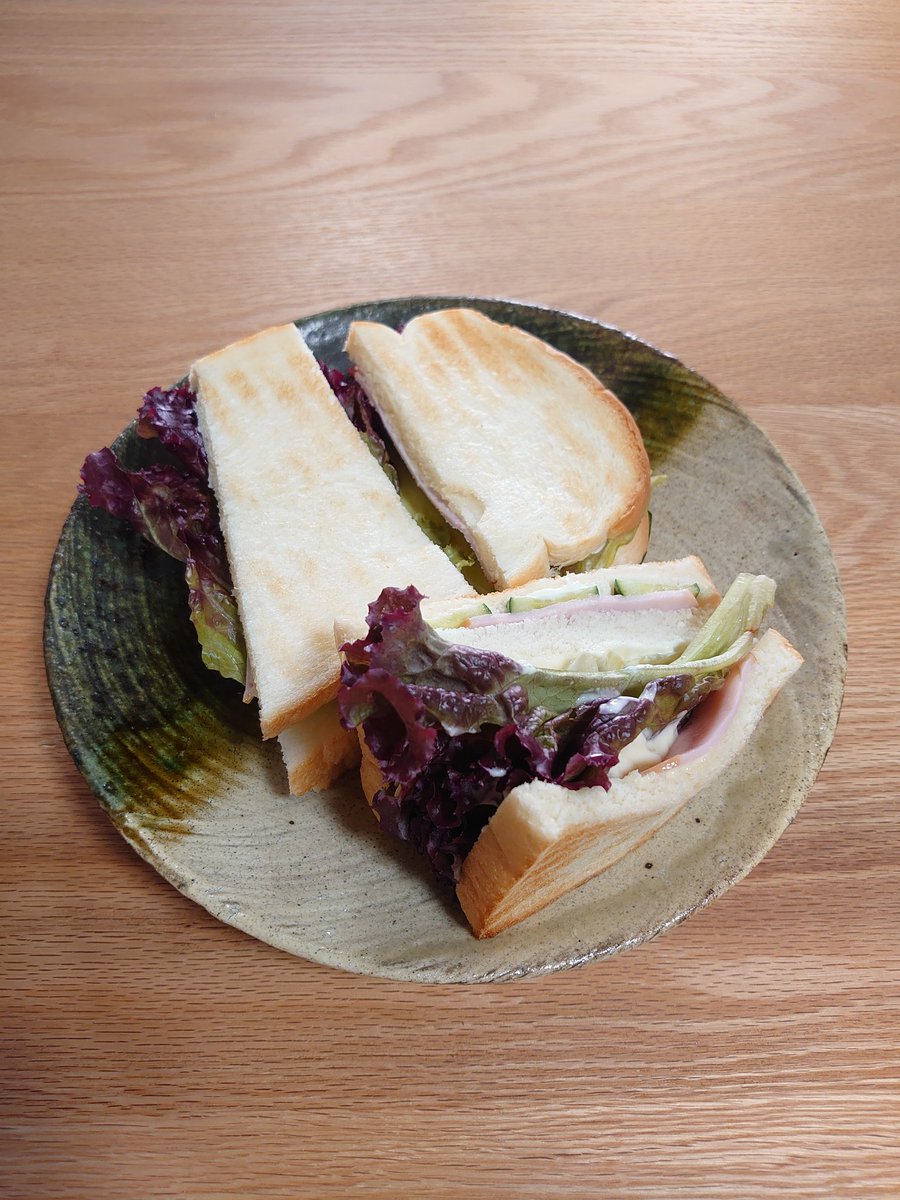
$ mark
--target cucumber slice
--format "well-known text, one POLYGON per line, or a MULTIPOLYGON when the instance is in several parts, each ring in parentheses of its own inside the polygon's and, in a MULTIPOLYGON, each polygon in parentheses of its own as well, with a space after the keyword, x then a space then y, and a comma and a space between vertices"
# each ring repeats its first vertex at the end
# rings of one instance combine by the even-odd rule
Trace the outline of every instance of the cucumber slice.
POLYGON ((448 629, 457 628, 473 617, 485 615, 490 615, 492 611, 486 603, 479 601, 473 601, 470 603, 461 605, 452 611, 428 622, 434 629, 448 629))
POLYGON ((599 588, 595 585, 573 589, 568 589, 529 595, 515 595, 510 597, 507 604, 507 612, 514 613, 536 610, 567 601, 586 599, 599 595, 599 588))
POLYGON ((643 580, 633 580, 616 578, 613 583, 613 594, 624 596, 634 596, 669 590, 691 590, 695 597, 700 597, 700 585, 695 583, 689 584, 655 583, 643 580))
POLYGON ((648 508, 647 515, 648 522, 647 535, 648 540, 647 542, 647 546, 641 559, 642 564, 645 562, 649 549, 650 536, 652 532, 653 520, 653 513, 648 508))

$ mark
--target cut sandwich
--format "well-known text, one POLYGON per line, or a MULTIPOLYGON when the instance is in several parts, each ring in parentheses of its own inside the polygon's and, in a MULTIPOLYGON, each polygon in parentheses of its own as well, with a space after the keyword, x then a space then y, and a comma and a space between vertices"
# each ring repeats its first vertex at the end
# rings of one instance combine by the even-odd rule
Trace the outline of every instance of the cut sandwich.
POLYGON ((650 467, 639 431, 627 409, 587 368, 521 329, 497 323, 474 310, 456 309, 425 314, 410 321, 400 333, 382 323, 354 322, 345 345, 359 380, 374 404, 399 455, 427 497, 451 526, 462 532, 494 586, 506 587, 544 576, 556 569, 583 569, 619 561, 640 561, 647 549, 650 467))
POLYGON ((279 736, 292 792, 325 786, 359 757, 357 741, 339 723, 334 702, 340 666, 332 635, 334 612, 357 603, 362 613, 369 597, 387 584, 406 579, 443 596, 471 590, 453 563, 410 516, 380 458, 377 436, 334 389, 293 325, 271 329, 200 360, 191 371, 191 384, 148 391, 138 414, 137 435, 161 442, 164 450, 150 448, 150 463, 132 470, 108 447, 86 457, 80 490, 91 504, 128 523, 151 543, 184 565, 189 611, 206 667, 245 685, 245 699, 258 698, 263 736, 279 736))
POLYGON ((368 597, 401 579, 444 596, 468 591, 464 578, 408 515, 389 479, 345 415, 315 359, 294 324, 266 330, 197 361, 190 372, 199 421, 259 703, 263 737, 273 737, 335 697, 338 667, 333 640, 333 615, 344 607, 364 609, 368 597))
POLYGON ((339 666, 332 635, 334 613, 343 607, 364 609, 367 598, 391 582, 404 578, 443 596, 469 590, 460 572, 409 516, 389 478, 344 413, 320 367, 294 325, 272 328, 197 361, 191 372, 197 415, 218 509, 264 737, 280 735, 292 792, 301 792, 330 781, 353 760, 355 748, 338 723, 333 705, 339 666))
POLYGON ((458 604, 425 601, 413 590, 388 590, 370 607, 367 635, 343 646, 344 663, 339 703, 343 721, 361 735, 363 788, 383 828, 414 843, 429 859, 438 877, 453 885, 476 936, 492 937, 572 890, 634 850, 720 774, 746 745, 769 703, 803 660, 777 632, 758 633, 774 598, 775 584, 765 576, 739 575, 721 601, 698 559, 590 572, 577 580, 595 594, 576 593, 573 579, 556 579, 458 604))
MULTIPOLYGON (((258 698, 263 737, 279 737, 293 793, 328 784, 358 755, 357 741, 338 723, 334 703, 341 665, 331 636, 336 612, 361 616, 369 599, 387 586, 413 585, 435 598, 489 591, 497 563, 493 543, 446 519, 460 493, 460 476, 451 453, 445 461, 447 502, 434 463, 421 488, 358 381, 317 363, 295 325, 271 328, 197 361, 189 385, 146 393, 137 424, 139 436, 159 438, 170 457, 135 471, 126 469, 109 448, 87 457, 81 487, 91 503, 127 520, 145 537, 184 564, 191 615, 207 666, 245 684, 245 699, 258 698)), ((495 350, 512 355, 504 379, 518 379, 537 398, 490 451, 498 465, 492 476, 476 469, 468 492, 471 507, 503 515, 510 547, 519 537, 514 520, 523 519, 522 541, 533 542, 534 531, 566 528, 589 558, 565 563, 555 551, 548 561, 574 571, 642 557, 646 548, 647 460, 630 417, 587 371, 536 340, 471 313, 432 314, 428 321, 472 327, 473 363, 484 337, 499 337, 495 350), (549 418, 555 403, 571 406, 583 428, 580 440, 569 417, 549 418), (499 476, 516 503, 503 509, 499 476), (535 436, 540 406, 545 410, 540 439, 535 436)), ((484 372, 473 370, 447 398, 462 421, 471 412, 469 437, 481 447, 472 462, 480 464, 499 415, 478 415, 494 393, 484 372)), ((456 369, 437 340, 432 342, 433 364, 421 367, 426 378, 456 369)), ((522 578, 542 570, 541 556, 515 569, 522 578)), ((500 399, 508 411, 514 391, 507 387, 500 399)))

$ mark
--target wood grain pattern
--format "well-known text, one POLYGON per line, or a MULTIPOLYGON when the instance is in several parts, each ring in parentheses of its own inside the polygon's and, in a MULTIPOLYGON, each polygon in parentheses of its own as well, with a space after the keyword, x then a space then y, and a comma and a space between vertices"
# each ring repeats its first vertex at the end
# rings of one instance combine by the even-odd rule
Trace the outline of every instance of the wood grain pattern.
POLYGON ((19 1198, 376 1196, 873 1197, 899 1194, 900 842, 897 838, 900 557, 895 525, 900 419, 896 315, 900 298, 900 11, 892 0, 813 0, 801 5, 702 0, 535 3, 181 3, 9 0, 0 7, 0 248, 4 269, 0 427, 6 689, 3 786, 1 1195, 19 1198), (407 987, 343 974, 292 959, 223 926, 169 888, 122 843, 93 802, 62 747, 43 679, 39 630, 46 570, 83 456, 119 432, 147 385, 176 378, 196 355, 264 325, 339 303, 418 291, 500 294, 576 309, 629 328, 678 354, 746 406, 803 478, 832 538, 848 596, 850 668, 842 725, 818 783, 793 827, 750 877, 709 909, 645 949, 565 975, 494 988, 407 987))

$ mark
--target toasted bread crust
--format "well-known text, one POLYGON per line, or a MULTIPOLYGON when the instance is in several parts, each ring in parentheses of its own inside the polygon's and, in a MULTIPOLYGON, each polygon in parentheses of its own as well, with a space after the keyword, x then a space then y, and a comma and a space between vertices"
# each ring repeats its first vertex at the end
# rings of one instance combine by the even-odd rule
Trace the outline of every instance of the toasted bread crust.
POLYGON ((336 704, 332 701, 304 720, 295 724, 281 734, 279 740, 288 775, 291 795, 299 796, 316 789, 327 787, 346 771, 357 765, 360 758, 359 743, 355 732, 344 729, 340 723, 336 704))
POLYGON ((295 796, 301 796, 311 791, 328 787, 346 772, 359 764, 359 744, 354 734, 348 733, 340 748, 332 744, 322 744, 303 762, 298 764, 288 772, 289 786, 290 793, 295 796))
POLYGON ((335 698, 338 690, 340 675, 339 664, 335 664, 335 669, 329 676, 326 682, 318 685, 315 691, 309 692, 289 708, 283 708, 276 716, 264 719, 261 712, 260 723, 263 739, 276 737, 314 714, 324 705, 335 698))
POLYGON ((475 858, 475 847, 467 859, 457 889, 457 896, 476 937, 483 939, 493 937, 546 907, 575 887, 612 866, 627 854, 636 850, 684 805, 666 814, 629 812, 610 818, 601 829, 590 826, 572 832, 565 840, 549 846, 543 854, 537 853, 522 873, 521 866, 510 863, 496 834, 487 826, 476 844, 480 851, 475 858), (590 855, 598 865, 575 884, 559 884, 551 892, 541 887, 539 876, 561 876, 569 863, 590 855))

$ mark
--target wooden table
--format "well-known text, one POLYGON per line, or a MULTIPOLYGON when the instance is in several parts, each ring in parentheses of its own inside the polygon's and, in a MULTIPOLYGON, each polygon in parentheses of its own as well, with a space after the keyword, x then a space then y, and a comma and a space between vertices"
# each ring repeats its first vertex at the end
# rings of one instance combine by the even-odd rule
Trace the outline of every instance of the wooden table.
POLYGON ((2 1054, 5 1114, 0 1193, 15 1198, 425 1197, 867 1197, 900 1195, 898 742, 898 305, 900 301, 900 9, 895 0, 730 1, 470 0, 182 3, 7 0, 0 7, 2 122, 4 676, 2 1054), (402 986, 297 961, 217 922, 164 883, 113 832, 66 755, 48 698, 41 659, 42 596, 50 558, 84 455, 118 433, 148 385, 175 379, 198 354, 265 325, 347 301, 418 292, 506 295, 584 311, 669 348, 746 406, 801 475, 833 540, 848 599, 851 657, 844 713, 832 753, 796 824, 745 882, 678 930, 636 952, 556 977, 490 988, 402 986))

